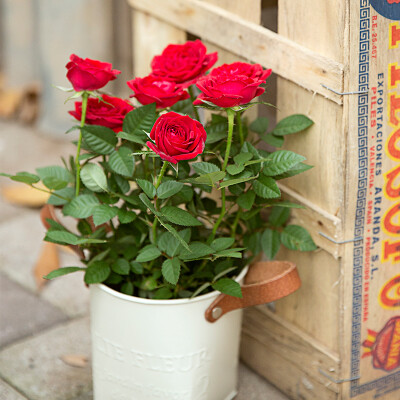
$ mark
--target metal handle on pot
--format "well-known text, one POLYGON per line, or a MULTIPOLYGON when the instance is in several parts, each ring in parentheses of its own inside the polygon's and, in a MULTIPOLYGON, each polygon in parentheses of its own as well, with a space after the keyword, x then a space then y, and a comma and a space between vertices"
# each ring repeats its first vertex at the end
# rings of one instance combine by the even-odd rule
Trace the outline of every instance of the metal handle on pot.
POLYGON ((239 298, 222 294, 209 306, 205 313, 206 320, 210 322, 214 322, 230 311, 242 308, 268 303, 277 300, 290 294, 297 290, 301 285, 300 278, 295 264, 287 261, 274 261, 270 262, 258 262, 251 265, 245 277, 242 287, 243 298, 239 298))

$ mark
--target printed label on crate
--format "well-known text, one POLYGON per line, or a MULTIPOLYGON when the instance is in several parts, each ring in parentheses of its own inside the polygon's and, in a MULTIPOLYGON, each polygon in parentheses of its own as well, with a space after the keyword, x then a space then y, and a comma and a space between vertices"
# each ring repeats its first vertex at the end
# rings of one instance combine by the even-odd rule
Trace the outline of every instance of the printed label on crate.
POLYGON ((354 241, 353 258, 353 287, 351 373, 350 396, 355 397, 368 393, 364 398, 373 399, 383 397, 388 398, 400 398, 400 21, 400 1, 392 0, 360 0, 358 90, 362 92, 358 95, 358 179, 354 234, 359 240, 354 241))

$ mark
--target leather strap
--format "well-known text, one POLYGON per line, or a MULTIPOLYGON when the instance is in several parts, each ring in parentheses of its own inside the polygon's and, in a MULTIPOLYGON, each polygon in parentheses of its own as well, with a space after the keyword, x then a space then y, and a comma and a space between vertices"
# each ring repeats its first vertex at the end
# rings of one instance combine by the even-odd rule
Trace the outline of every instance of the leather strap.
MULTIPOLYGON (((40 212, 40 214, 41 220, 44 226, 47 230, 51 227, 47 220, 52 220, 62 225, 56 215, 54 206, 49 204, 45 204, 42 208, 40 212)), ((75 245, 68 245, 67 247, 71 248, 79 257, 80 259, 84 259, 84 254, 82 250, 79 246, 75 245)))
POLYGON ((242 298, 233 297, 222 293, 208 308, 205 313, 206 320, 210 322, 214 322, 230 311, 242 308, 268 303, 277 300, 290 294, 297 290, 301 284, 296 265, 287 261, 273 261, 269 262, 257 262, 251 265, 245 277, 242 287, 242 298))

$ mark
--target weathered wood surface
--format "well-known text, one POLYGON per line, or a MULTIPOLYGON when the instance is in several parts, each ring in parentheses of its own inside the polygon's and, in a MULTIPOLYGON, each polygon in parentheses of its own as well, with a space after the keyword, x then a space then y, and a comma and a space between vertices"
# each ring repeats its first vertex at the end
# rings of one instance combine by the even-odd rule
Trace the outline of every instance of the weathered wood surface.
POLYGON ((294 399, 306 398, 311 399, 337 399, 338 385, 330 380, 327 375, 332 379, 337 379, 339 370, 339 355, 330 350, 310 336, 270 311, 264 305, 245 310, 242 341, 242 359, 248 364, 294 399))
POLYGON ((279 75, 311 91, 315 91, 340 104, 343 98, 337 95, 321 86, 321 82, 336 90, 341 91, 343 84, 343 67, 341 63, 321 55, 254 23, 248 22, 238 16, 219 7, 197 0, 155 0, 148 2, 141 0, 128 0, 133 7, 141 11, 146 12, 184 30, 203 38, 252 61, 272 69, 279 75))
MULTIPOLYGON (((173 43, 184 43, 186 40, 186 32, 171 25, 157 18, 146 12, 142 12, 138 10, 132 10, 133 58, 133 68, 135 77, 142 77, 147 75, 151 72, 150 64, 152 59, 155 55, 160 54, 167 45, 173 43)), ((151 7, 153 2, 148 2, 151 7)))

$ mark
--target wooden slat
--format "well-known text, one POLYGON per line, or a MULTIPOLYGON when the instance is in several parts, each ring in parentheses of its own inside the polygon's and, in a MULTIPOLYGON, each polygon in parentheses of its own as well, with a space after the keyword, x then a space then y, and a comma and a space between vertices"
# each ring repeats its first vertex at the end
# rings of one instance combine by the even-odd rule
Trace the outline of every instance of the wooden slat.
POLYGON ((197 0, 154 0, 150 2, 139 0, 128 0, 132 7, 149 13, 167 22, 216 44, 254 62, 260 63, 266 67, 272 68, 275 73, 307 89, 318 93, 341 105, 342 96, 337 95, 321 86, 322 83, 338 91, 342 91, 343 79, 343 64, 323 56, 256 24, 244 20, 240 17, 213 5, 197 0))
POLYGON ((266 306, 260 306, 245 310, 241 348, 242 359, 258 372, 294 399, 313 399, 318 400, 337 399, 338 385, 329 380, 324 373, 334 379, 338 379, 339 363, 338 356, 299 329, 268 310, 266 306))
POLYGON ((155 55, 160 54, 167 45, 173 43, 184 43, 186 40, 186 33, 179 29, 158 19, 147 13, 135 10, 132 10, 132 17, 133 41, 133 50, 134 76, 141 77, 148 75, 151 70, 150 65, 152 59, 155 55))
POLYGON ((327 212, 323 209, 308 200, 308 199, 281 183, 277 183, 283 194, 284 199, 295 202, 304 206, 306 209, 292 209, 292 218, 291 223, 297 224, 306 227, 310 233, 317 246, 328 252, 336 258, 341 256, 343 247, 326 238, 326 235, 336 241, 341 241, 345 238, 342 237, 342 224, 339 218, 327 212))

